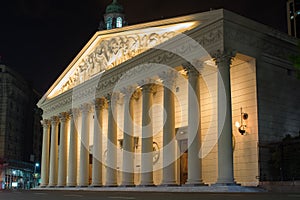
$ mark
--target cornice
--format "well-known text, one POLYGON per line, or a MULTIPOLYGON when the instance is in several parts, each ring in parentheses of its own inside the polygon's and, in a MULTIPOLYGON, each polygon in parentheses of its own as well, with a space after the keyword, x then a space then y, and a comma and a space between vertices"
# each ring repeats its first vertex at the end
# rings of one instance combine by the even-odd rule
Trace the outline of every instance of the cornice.
MULTIPOLYGON (((155 47, 140 54, 122 63, 115 67, 96 75, 90 79, 80 84, 72 89, 65 92, 51 99, 47 99, 39 105, 44 111, 44 118, 47 118, 51 116, 58 115, 60 112, 68 110, 85 102, 91 102, 96 98, 100 98, 109 93, 114 89, 114 87, 120 79, 126 77, 128 85, 134 84, 139 80, 143 79, 146 73, 149 76, 158 76, 157 71, 147 65, 153 63, 164 64, 170 67, 176 67, 187 61, 175 54, 180 54, 183 52, 186 54, 192 55, 194 46, 188 45, 182 37, 175 37, 168 42, 162 43, 160 47, 155 47), (162 49, 173 49, 172 45, 179 47, 174 53, 161 50, 162 49)), ((209 52, 214 52, 222 48, 223 34, 223 24, 218 18, 218 20, 206 26, 203 26, 196 31, 195 30, 189 31, 185 33, 187 36, 192 38, 203 46, 209 46, 209 52)))
POLYGON ((275 31, 269 27, 267 27, 258 23, 249 21, 253 23, 253 27, 249 27, 249 25, 241 25, 233 21, 225 21, 225 33, 224 35, 226 43, 226 48, 233 47, 239 52, 255 57, 261 57, 261 55, 266 54, 276 57, 284 59, 288 59, 289 56, 293 54, 297 51, 297 43, 295 43, 295 39, 293 39, 286 35, 278 31, 275 31))

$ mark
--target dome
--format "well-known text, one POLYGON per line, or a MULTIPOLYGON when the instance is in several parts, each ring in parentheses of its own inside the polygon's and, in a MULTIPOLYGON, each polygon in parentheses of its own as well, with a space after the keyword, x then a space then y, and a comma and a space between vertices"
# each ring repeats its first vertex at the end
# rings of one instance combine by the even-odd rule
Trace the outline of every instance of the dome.
POLYGON ((109 5, 107 6, 106 10, 106 14, 113 13, 123 13, 124 9, 123 6, 118 3, 117 0, 113 0, 113 2, 109 5))

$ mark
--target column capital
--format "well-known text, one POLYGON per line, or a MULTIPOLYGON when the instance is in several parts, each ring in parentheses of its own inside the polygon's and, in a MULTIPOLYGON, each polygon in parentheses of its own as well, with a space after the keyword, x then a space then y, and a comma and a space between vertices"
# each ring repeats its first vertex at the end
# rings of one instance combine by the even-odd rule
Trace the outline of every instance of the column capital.
POLYGON ((105 96, 105 100, 106 99, 108 104, 112 103, 111 102, 115 103, 118 102, 119 98, 120 100, 120 96, 119 93, 113 92, 109 93, 108 92, 105 96))
POLYGON ((59 121, 59 117, 55 116, 51 117, 51 125, 54 126, 58 125, 59 121))
POLYGON ((63 112, 59 114, 59 116, 60 122, 64 122, 65 123, 69 118, 69 113, 65 112, 63 112))
POLYGON ((76 117, 80 115, 80 109, 76 108, 73 108, 69 110, 68 113, 69 117, 72 118, 76 117))
POLYGON ((164 86, 172 90, 174 89, 175 83, 178 76, 178 72, 174 70, 167 70, 169 71, 164 71, 159 74, 159 77, 162 79, 164 86))
POLYGON ((139 88, 135 90, 132 96, 132 98, 135 98, 133 99, 138 100, 140 97, 142 93, 140 88, 139 88))
POLYGON ((200 74, 200 72, 196 69, 194 65, 189 62, 185 62, 187 63, 183 63, 182 65, 185 70, 187 73, 187 74, 189 77, 194 76, 199 76, 200 74))
POLYGON ((137 85, 142 88, 144 85, 148 85, 155 84, 158 82, 156 79, 152 78, 145 78, 145 79, 137 81, 137 85))
POLYGON ((101 109, 103 109, 107 107, 107 103, 105 98, 95 98, 97 99, 93 100, 93 104, 96 110, 101 109))
POLYGON ((79 108, 81 112, 81 113, 86 114, 90 112, 91 112, 91 105, 89 103, 85 103, 79 106, 81 107, 79 108))
POLYGON ((157 85, 152 83, 150 84, 142 85, 141 87, 142 89, 143 94, 144 92, 149 93, 156 93, 157 89, 157 85))
POLYGON ((121 89, 121 93, 124 94, 124 98, 126 99, 130 99, 128 98, 138 100, 141 95, 141 91, 140 89, 135 87, 136 86, 127 86, 129 87, 125 87, 121 89))
POLYGON ((50 120, 46 119, 44 119, 40 121, 42 126, 44 127, 42 128, 49 128, 51 123, 50 124, 50 120))
POLYGON ((222 51, 219 50, 212 54, 213 59, 218 66, 219 68, 220 64, 225 64, 226 66, 230 66, 232 63, 232 61, 236 54, 236 51, 232 50, 228 50, 222 51))
POLYGON ((126 98, 130 98, 129 97, 131 98, 133 95, 136 89, 136 87, 132 86, 128 86, 123 88, 119 91, 123 94, 124 94, 125 99, 126 98))

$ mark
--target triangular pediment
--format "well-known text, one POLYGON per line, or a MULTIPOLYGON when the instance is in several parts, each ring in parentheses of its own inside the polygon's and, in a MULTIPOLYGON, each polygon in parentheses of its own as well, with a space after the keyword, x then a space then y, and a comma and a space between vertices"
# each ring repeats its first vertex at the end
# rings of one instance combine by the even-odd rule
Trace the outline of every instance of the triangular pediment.
POLYGON ((115 67, 128 60, 156 46, 161 44, 182 33, 192 29, 200 25, 203 21, 209 18, 199 20, 198 15, 192 15, 184 18, 176 18, 168 20, 164 20, 152 23, 148 23, 115 29, 95 32, 95 34, 80 52, 56 81, 45 94, 38 104, 41 104, 48 99, 51 99, 87 81, 96 75, 115 67))

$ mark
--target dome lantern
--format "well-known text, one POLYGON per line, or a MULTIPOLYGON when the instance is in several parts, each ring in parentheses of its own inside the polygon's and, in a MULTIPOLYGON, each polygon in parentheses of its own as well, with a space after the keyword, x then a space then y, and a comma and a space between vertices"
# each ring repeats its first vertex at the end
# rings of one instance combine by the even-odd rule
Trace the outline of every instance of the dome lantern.
POLYGON ((105 11, 104 18, 104 26, 101 28, 108 30, 115 28, 120 28, 126 25, 124 11, 123 5, 119 4, 117 0, 113 0, 113 2, 107 6, 105 11))

